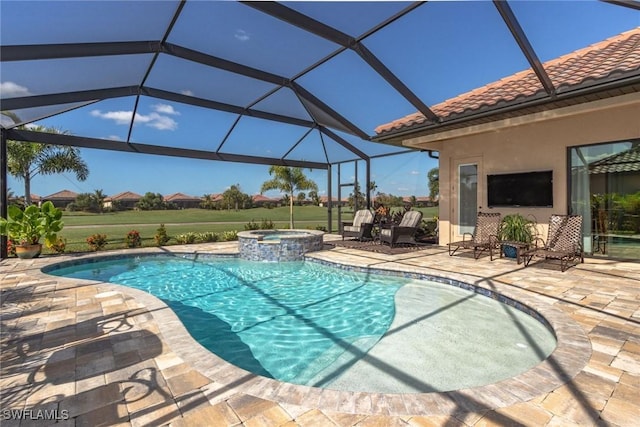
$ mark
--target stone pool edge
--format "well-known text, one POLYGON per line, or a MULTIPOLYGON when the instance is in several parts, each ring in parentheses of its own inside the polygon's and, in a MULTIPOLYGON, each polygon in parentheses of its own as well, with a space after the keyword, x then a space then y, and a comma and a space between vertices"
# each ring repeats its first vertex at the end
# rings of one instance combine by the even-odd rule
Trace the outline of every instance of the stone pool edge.
MULTIPOLYGON (((360 266, 343 260, 339 262, 322 256, 328 252, 320 252, 304 257, 310 261, 324 263, 347 269, 373 271, 380 274, 395 275, 406 277, 438 278, 441 283, 458 282, 489 292, 495 292, 529 307, 543 317, 553 329, 558 344, 549 357, 532 368, 519 375, 488 385, 446 392, 390 394, 331 390, 287 383, 259 376, 228 363, 200 345, 188 332, 175 313, 158 298, 143 291, 121 285, 85 280, 56 277, 77 284, 95 284, 102 291, 112 291, 130 296, 147 308, 156 321, 163 340, 174 353, 193 366, 212 381, 205 392, 217 397, 242 393, 269 400, 286 405, 293 405, 308 409, 319 408, 337 412, 368 415, 455 415, 460 412, 496 409, 524 402, 560 387, 580 372, 591 357, 591 344, 583 329, 561 310, 510 287, 494 285, 492 290, 478 282, 478 278, 462 274, 437 272, 424 267, 417 267, 391 262, 374 267, 360 266)), ((218 256, 236 257, 236 254, 212 253, 205 251, 158 251, 148 250, 135 255, 218 256)), ((68 261, 72 263, 95 259, 126 257, 132 256, 129 250, 110 255, 97 254, 85 255, 68 261)), ((41 269, 60 261, 53 259, 41 269)))

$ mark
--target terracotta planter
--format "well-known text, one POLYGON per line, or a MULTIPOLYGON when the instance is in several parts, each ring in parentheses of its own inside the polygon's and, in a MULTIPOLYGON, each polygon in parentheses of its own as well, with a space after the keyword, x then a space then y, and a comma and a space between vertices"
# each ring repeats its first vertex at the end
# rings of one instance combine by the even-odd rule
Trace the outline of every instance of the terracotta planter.
POLYGON ((16 254, 18 258, 23 259, 29 259, 38 257, 41 253, 42 249, 42 244, 38 244, 26 245, 19 245, 15 247, 16 254))

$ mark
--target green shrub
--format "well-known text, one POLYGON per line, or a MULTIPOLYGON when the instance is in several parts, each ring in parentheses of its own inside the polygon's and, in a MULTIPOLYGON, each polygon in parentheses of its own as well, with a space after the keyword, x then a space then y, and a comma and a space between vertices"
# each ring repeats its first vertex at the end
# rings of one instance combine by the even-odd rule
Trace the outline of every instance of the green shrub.
POLYGON ((141 237, 138 231, 136 230, 130 230, 125 237, 125 243, 128 248, 133 248, 142 246, 141 245, 141 237))
POLYGON ((250 222, 244 225, 244 229, 247 231, 256 230, 260 229, 260 226, 252 219, 250 222))
POLYGON ((265 230, 275 229, 275 225, 272 220, 268 219, 262 219, 260 226, 260 229, 265 230))
POLYGON ((197 241, 205 243, 214 242, 218 241, 219 240, 219 236, 217 233, 213 232, 202 232, 197 234, 197 241))
POLYGON ((198 237, 197 233, 192 232, 189 232, 181 234, 175 236, 175 240, 180 244, 190 244, 195 243, 198 237))
POLYGON ((86 239, 91 251, 98 251, 104 248, 107 244, 107 235, 105 234, 93 234, 86 239))
POLYGON ((221 239, 223 241, 234 241, 238 239, 237 232, 238 231, 232 230, 228 231, 224 231, 222 234, 221 239))
POLYGON ((167 232, 164 224, 160 224, 160 226, 156 231, 156 233, 154 237, 155 241, 158 246, 162 246, 168 243, 170 239, 170 238, 167 234, 167 232))
POLYGON ((317 225, 315 228, 315 230, 326 232, 328 231, 326 226, 317 225))

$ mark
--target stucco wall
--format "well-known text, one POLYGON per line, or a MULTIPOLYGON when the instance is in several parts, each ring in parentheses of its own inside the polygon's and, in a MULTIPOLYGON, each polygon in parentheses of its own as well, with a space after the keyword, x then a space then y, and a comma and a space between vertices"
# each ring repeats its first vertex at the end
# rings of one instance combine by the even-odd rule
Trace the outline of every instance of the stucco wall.
POLYGON ((496 208, 491 210, 507 214, 516 212, 525 215, 533 215, 541 226, 540 231, 546 238, 546 224, 551 213, 566 214, 568 209, 567 178, 567 147, 640 138, 640 93, 618 97, 620 102, 609 100, 595 102, 591 107, 583 105, 527 118, 501 122, 487 126, 450 133, 442 139, 433 136, 416 138, 403 141, 406 145, 440 151, 440 245, 458 237, 455 226, 457 213, 456 165, 460 162, 478 162, 479 207, 487 211, 486 174, 553 170, 553 208, 496 208))

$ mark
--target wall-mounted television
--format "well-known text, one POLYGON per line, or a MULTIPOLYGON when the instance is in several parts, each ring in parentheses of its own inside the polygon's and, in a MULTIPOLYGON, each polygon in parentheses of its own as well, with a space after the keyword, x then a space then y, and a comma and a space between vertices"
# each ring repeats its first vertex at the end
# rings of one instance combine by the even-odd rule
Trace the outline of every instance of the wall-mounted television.
POLYGON ((499 174, 487 175, 487 185, 488 207, 553 207, 553 171, 540 171, 519 173, 499 174))

